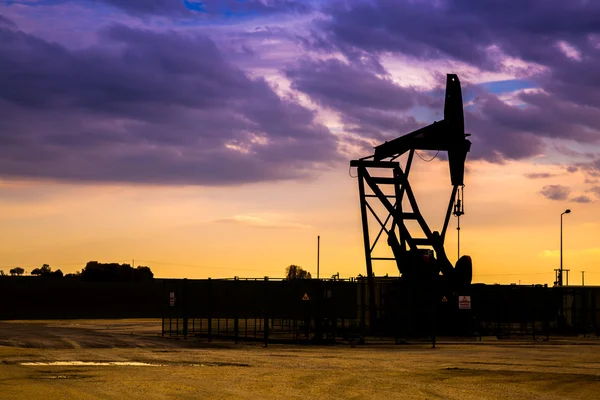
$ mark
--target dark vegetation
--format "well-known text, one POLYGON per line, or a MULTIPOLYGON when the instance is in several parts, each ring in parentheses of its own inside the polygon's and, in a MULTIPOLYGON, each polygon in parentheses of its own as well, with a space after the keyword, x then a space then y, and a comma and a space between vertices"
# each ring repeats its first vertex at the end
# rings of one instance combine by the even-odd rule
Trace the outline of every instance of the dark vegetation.
POLYGON ((45 277, 53 277, 62 278, 63 274, 61 270, 59 269, 55 271, 52 271, 51 267, 47 264, 42 264, 44 265, 40 268, 35 268, 35 269, 31 271, 31 275, 35 275, 45 277))
POLYGON ((153 279, 154 275, 148 266, 138 266, 137 268, 133 268, 128 264, 109 263, 105 264, 94 261, 90 261, 82 271, 81 276, 84 281, 109 282, 139 282, 150 281, 153 279))
MULTIPOLYGON (((145 282, 153 280, 154 275, 149 267, 145 266, 132 267, 128 264, 108 263, 100 263, 96 261, 89 261, 86 265, 80 272, 65 274, 59 269, 53 272, 49 264, 43 264, 41 268, 36 268, 31 271, 31 275, 44 278, 61 278, 81 280, 91 282, 145 282)), ((16 267, 9 270, 10 276, 21 276, 25 274, 24 268, 16 267)), ((0 270, 0 276, 5 276, 5 272, 0 270)))
POLYGON ((291 265, 286 268, 285 275, 285 279, 289 280, 296 279, 310 279, 312 278, 311 273, 307 271, 296 265, 291 265))

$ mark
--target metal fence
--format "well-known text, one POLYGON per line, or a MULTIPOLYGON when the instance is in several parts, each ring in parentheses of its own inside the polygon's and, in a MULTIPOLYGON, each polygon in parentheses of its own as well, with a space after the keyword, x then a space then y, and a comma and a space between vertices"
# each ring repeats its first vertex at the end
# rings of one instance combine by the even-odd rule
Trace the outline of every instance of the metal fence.
POLYGON ((575 332, 591 332, 597 329, 600 312, 595 305, 600 303, 600 288, 584 290, 553 288, 541 285, 492 285, 474 284, 460 291, 408 286, 396 278, 376 278, 374 288, 374 304, 370 304, 366 277, 346 280, 221 279, 193 280, 169 280, 164 282, 163 335, 205 338, 209 340, 219 338, 237 341, 292 342, 332 342, 336 340, 358 341, 411 339, 434 340, 436 336, 451 336, 546 337, 566 326, 575 332), (460 300, 468 297, 469 307, 460 307, 460 300))

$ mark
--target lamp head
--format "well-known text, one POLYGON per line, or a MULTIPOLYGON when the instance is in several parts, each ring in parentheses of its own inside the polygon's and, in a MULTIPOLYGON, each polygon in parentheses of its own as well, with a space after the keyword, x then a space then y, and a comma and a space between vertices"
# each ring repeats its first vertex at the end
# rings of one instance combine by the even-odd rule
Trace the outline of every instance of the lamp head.
POLYGON ((570 208, 569 210, 568 208, 567 211, 566 209, 564 213, 567 214, 571 212, 570 208))

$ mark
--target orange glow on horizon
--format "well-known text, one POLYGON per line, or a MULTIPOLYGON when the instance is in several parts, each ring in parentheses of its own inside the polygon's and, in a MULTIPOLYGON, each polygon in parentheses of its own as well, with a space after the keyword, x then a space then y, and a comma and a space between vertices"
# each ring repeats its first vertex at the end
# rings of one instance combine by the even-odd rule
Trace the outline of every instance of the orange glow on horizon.
MULTIPOLYGON (((184 187, 103 186, 4 182, 3 188, 16 188, 19 199, 0 199, 0 210, 4 227, 0 237, 5 245, 0 253, 1 267, 7 274, 9 268, 20 266, 28 271, 45 263, 66 273, 81 270, 87 261, 116 262, 150 266, 156 277, 198 278, 283 276, 286 265, 298 264, 316 276, 316 236, 321 235, 321 277, 327 278, 339 272, 343 278, 365 273, 358 194, 356 180, 349 177, 347 167, 341 167, 312 181, 261 184, 222 188, 184 187)), ((582 270, 586 271, 585 282, 589 285, 600 285, 600 245, 597 234, 600 221, 596 203, 576 204, 545 199, 539 192, 545 180, 524 178, 525 173, 539 171, 540 167, 524 163, 510 163, 503 166, 471 162, 466 176, 465 199, 465 214, 461 219, 461 253, 471 255, 474 263, 474 281, 488 283, 552 283, 559 264, 559 215, 567 207, 574 211, 564 218, 564 268, 570 269, 569 284, 580 284, 582 270)), ((446 162, 414 165, 411 181, 425 218, 433 229, 441 225, 450 190, 450 186, 446 162)), ((456 218, 452 217, 446 239, 446 250, 452 262, 456 261, 456 218)), ((583 176, 563 173, 559 167, 543 167, 559 174, 551 183, 566 182, 575 189, 583 176)), ((374 264, 376 275, 397 276, 395 263, 374 264)))

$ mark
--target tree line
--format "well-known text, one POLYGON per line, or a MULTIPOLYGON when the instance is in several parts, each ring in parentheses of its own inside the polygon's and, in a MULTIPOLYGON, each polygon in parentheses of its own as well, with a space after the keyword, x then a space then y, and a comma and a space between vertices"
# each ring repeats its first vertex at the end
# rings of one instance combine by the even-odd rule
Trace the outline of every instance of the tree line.
MULTIPOLYGON (((154 275, 148 266, 139 266, 135 268, 128 264, 108 263, 100 263, 96 261, 89 261, 81 271, 64 275, 60 269, 53 271, 49 264, 43 264, 42 267, 33 269, 30 274, 34 276, 45 278, 59 278, 76 279, 85 281, 108 282, 138 282, 151 281, 154 277, 154 275)), ((25 274, 25 270, 21 267, 16 267, 9 270, 10 276, 21 276, 25 274)), ((0 270, 0 276, 6 276, 3 270, 0 270)))
MULTIPOLYGON (((96 261, 90 261, 86 265, 80 272, 71 273, 64 275, 60 269, 53 271, 49 264, 43 264, 41 268, 36 268, 31 271, 31 275, 48 278, 61 278, 80 279, 86 281, 121 282, 139 282, 152 280, 154 275, 148 266, 139 266, 135 268, 128 264, 108 263, 100 263, 96 261)), ((289 280, 296 279, 312 279, 311 273, 296 265, 289 265, 285 271, 285 279, 289 280)), ((9 270, 10 276, 21 276, 25 274, 25 270, 20 267, 16 267, 9 270)), ((0 276, 6 276, 3 270, 0 270, 0 276)))

